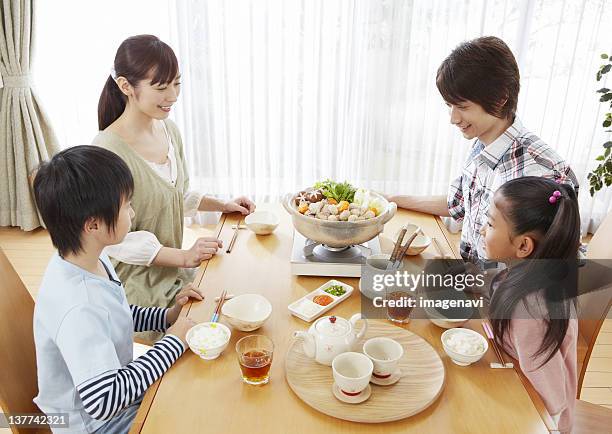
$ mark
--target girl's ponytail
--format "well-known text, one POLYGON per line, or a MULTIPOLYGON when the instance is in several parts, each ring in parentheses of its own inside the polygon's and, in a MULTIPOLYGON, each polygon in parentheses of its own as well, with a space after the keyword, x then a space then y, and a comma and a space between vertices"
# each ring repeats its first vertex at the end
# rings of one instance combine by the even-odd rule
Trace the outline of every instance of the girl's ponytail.
POLYGON ((111 75, 109 75, 99 99, 98 108, 98 126, 100 131, 104 130, 118 118, 122 114, 125 109, 126 104, 125 97, 117 86, 117 84, 111 75))

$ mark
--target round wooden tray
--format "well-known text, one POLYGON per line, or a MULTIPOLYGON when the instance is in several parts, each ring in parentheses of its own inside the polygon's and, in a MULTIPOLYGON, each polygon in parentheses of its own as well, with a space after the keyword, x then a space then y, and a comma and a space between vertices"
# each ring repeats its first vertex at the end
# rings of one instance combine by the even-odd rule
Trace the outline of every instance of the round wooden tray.
POLYGON ((344 403, 335 398, 332 391, 333 378, 331 367, 320 364, 304 354, 301 341, 296 340, 290 345, 285 362, 286 378, 289 385, 299 398, 318 411, 337 418, 362 423, 379 423, 399 420, 421 412, 434 402, 443 389, 445 377, 444 365, 434 348, 419 336, 409 331, 380 320, 369 320, 368 332, 363 340, 357 343, 355 350, 360 352, 364 341, 372 337, 385 336, 397 341, 404 347, 404 354, 399 364, 402 374, 398 382, 390 386, 378 386, 371 383, 372 393, 368 400, 360 404, 350 404, 344 403))

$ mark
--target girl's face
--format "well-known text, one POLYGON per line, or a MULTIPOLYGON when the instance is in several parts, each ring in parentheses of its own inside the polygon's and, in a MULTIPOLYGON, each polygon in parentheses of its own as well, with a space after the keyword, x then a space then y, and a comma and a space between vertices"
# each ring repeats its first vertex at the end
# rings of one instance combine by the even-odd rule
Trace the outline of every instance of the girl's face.
POLYGON ((493 198, 488 213, 488 219, 479 232, 484 236, 484 249, 489 260, 507 262, 519 258, 525 258, 532 254, 535 247, 535 237, 531 234, 513 235, 512 227, 497 207, 493 198))
POLYGON ((169 83, 163 84, 151 84, 150 79, 145 79, 138 82, 137 86, 133 87, 127 83, 126 87, 119 85, 123 92, 128 96, 129 102, 139 111, 154 119, 162 120, 168 117, 173 105, 177 100, 180 93, 180 74, 174 80, 169 83))
POLYGON ((450 119, 451 123, 459 128, 464 137, 469 140, 478 137, 483 143, 488 144, 494 140, 500 122, 505 122, 505 120, 493 116, 488 113, 478 104, 472 101, 466 100, 456 104, 446 103, 449 108, 450 119))

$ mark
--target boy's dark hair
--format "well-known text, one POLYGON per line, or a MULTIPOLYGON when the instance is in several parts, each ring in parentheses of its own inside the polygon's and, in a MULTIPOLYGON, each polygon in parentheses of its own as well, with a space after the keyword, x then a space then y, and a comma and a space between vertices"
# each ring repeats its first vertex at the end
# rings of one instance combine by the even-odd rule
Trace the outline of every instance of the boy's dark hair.
POLYGON ((62 257, 71 252, 77 254, 82 250, 81 235, 86 221, 93 217, 101 219, 109 228, 114 231, 122 201, 131 198, 134 187, 133 179, 129 168, 119 156, 108 150, 95 146, 75 146, 59 153, 39 167, 33 184, 35 200, 43 220, 50 234, 52 242, 62 257))
POLYGON ((518 66, 514 56, 508 46, 500 38, 488 36, 465 42, 456 47, 438 68, 436 82, 439 91, 446 102, 456 104, 468 100, 479 104, 489 114, 502 119, 512 119, 516 112, 520 87, 520 76, 518 66))

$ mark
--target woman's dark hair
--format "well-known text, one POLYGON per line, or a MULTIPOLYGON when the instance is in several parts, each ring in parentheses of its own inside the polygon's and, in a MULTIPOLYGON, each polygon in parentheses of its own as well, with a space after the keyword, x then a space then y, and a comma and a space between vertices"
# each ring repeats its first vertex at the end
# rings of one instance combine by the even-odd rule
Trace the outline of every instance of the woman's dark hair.
POLYGON ((69 148, 57 154, 49 161, 44 163, 38 168, 33 184, 36 205, 49 232, 53 243, 62 258, 69 252, 77 254, 82 250, 81 235, 86 221, 93 217, 101 219, 114 232, 122 201, 130 199, 134 189, 133 177, 126 163, 115 153, 100 147, 87 145, 69 148))
POLYGON ((98 107, 98 122, 99 130, 104 130, 122 114, 126 106, 127 98, 118 87, 115 81, 116 77, 124 77, 132 86, 136 86, 139 81, 150 78, 150 84, 166 84, 171 82, 178 76, 178 61, 172 49, 154 35, 138 35, 128 38, 122 42, 117 51, 113 65, 115 76, 109 75, 100 96, 98 107))
POLYGON ((508 46, 500 38, 488 36, 465 42, 456 47, 442 63, 437 71, 436 84, 440 93, 446 102, 456 104, 469 100, 478 104, 488 113, 493 116, 504 119, 512 119, 516 112, 520 87, 520 76, 518 66, 514 56, 508 46))
POLYGON ((544 318, 547 322, 547 329, 540 347, 533 356, 547 355, 542 364, 546 364, 559 349, 566 335, 573 302, 576 296, 576 283, 573 279, 577 265, 577 255, 580 242, 580 221, 578 201, 573 187, 540 177, 529 176, 508 181, 499 188, 494 197, 494 203, 511 228, 512 236, 530 233, 535 237, 535 249, 528 259, 510 268, 506 277, 493 294, 489 311, 495 337, 500 344, 504 344, 504 336, 508 333, 513 312, 519 302, 523 303, 528 312, 527 297, 532 294, 541 295, 545 303, 544 318), (549 200, 556 190, 561 196, 552 204, 549 200))

